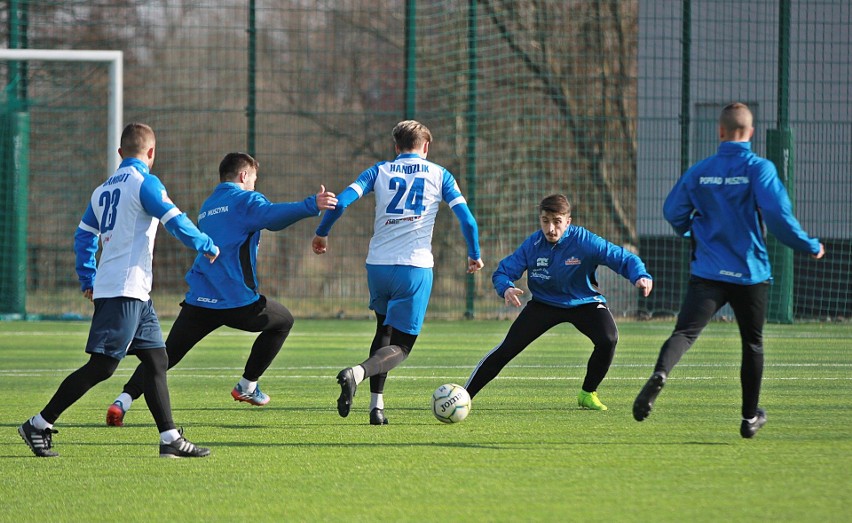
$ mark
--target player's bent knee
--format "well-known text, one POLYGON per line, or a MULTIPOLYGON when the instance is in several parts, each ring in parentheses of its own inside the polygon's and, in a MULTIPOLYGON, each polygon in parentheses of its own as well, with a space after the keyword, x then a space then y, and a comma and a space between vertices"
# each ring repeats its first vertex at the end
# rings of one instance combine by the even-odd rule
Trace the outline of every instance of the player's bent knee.
POLYGON ((86 371, 94 381, 99 382, 104 381, 113 375, 120 362, 117 360, 111 357, 99 354, 92 354, 89 361, 85 365, 86 371))

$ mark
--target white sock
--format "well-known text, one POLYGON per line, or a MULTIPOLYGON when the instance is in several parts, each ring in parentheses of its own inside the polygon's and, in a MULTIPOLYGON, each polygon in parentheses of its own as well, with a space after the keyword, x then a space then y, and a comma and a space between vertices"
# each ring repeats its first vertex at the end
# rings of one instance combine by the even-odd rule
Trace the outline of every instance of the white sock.
POLYGON ((355 381, 356 385, 361 383, 365 377, 365 369, 360 365, 356 365, 358 366, 352 367, 353 374, 355 381))
POLYGON ((115 399, 114 403, 119 405, 125 412, 129 410, 133 401, 132 397, 128 394, 123 392, 115 399))
POLYGON ((380 409, 384 409, 383 397, 383 393, 371 393, 371 397, 370 408, 371 411, 376 408, 380 409))
POLYGON ((30 423, 37 429, 42 430, 53 427, 53 424, 49 423, 44 419, 40 413, 30 418, 30 423))
POLYGON ((257 386, 257 381, 250 381, 243 377, 239 380, 239 385, 242 391, 246 393, 253 393, 257 386))
POLYGON ((173 442, 181 437, 180 433, 176 429, 172 429, 160 433, 160 440, 162 444, 168 444, 173 442))

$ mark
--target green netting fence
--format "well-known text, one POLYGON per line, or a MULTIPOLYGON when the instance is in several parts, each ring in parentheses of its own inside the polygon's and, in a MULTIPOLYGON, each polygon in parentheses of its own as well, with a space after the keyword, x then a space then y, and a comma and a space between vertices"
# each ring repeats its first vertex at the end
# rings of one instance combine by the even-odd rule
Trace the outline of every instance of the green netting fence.
MULTIPOLYGON (((321 183, 338 193, 370 164, 393 156, 390 130, 397 121, 414 117, 429 126, 435 137, 429 157, 454 173, 478 220, 486 269, 475 277, 465 275, 465 247, 452 212, 443 208, 434 234, 435 282, 429 318, 511 317, 491 287, 490 273, 537 226, 536 205, 547 193, 564 192, 574 205, 574 222, 640 254, 657 280, 653 296, 642 300, 629 284, 602 267, 598 277, 616 315, 648 317, 675 313, 683 295, 689 248, 662 219, 662 200, 685 166, 716 150, 716 117, 721 106, 736 99, 750 103, 756 114, 755 150, 780 162, 803 226, 826 243, 828 255, 820 263, 776 247, 772 320, 848 318, 852 314, 850 196, 852 192, 852 8, 847 0, 515 1, 338 0, 334 1, 93 1, 55 2, 18 0, 2 4, 2 38, 9 49, 122 50, 124 120, 152 124, 159 138, 155 169, 179 207, 192 218, 218 180, 217 165, 225 153, 238 150, 254 154, 261 164, 258 188, 274 201, 295 201, 317 192, 321 183)), ((108 172, 108 64, 82 62, 0 61, 4 97, 0 112, 0 147, 4 185, 0 232, 0 317, 87 317, 91 307, 80 295, 74 271, 73 234, 91 191, 108 172)), ((261 291, 285 303, 297 317, 368 317, 364 261, 372 226, 373 200, 369 197, 351 207, 332 233, 329 254, 317 258, 309 249, 317 219, 307 219, 279 233, 263 233, 259 266, 261 291)), ((176 316, 193 254, 162 230, 155 251, 154 299, 161 317, 176 316)))

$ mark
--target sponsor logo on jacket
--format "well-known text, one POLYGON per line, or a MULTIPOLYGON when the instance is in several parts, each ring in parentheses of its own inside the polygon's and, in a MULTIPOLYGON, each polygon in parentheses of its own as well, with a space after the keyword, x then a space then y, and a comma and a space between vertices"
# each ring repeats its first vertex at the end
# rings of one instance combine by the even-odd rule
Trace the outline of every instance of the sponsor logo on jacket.
POLYGON ((707 176, 699 178, 699 185, 741 185, 750 183, 748 177, 743 176, 741 177, 730 177, 726 178, 722 177, 707 176))
POLYGON ((229 207, 227 205, 218 207, 202 212, 198 215, 198 220, 201 220, 208 216, 219 214, 225 212, 229 212, 229 207))
POLYGON ((550 280, 551 276, 546 269, 536 268, 528 273, 528 279, 536 279, 544 281, 550 280))

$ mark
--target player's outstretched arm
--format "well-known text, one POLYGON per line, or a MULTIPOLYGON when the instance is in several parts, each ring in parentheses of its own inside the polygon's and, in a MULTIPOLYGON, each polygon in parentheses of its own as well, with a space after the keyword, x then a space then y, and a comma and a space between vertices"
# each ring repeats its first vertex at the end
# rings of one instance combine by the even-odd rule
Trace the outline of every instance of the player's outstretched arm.
POLYGON ((334 210, 338 202, 335 193, 326 190, 325 186, 321 184, 320 190, 316 195, 316 204, 320 211, 325 210, 334 210))
POLYGON ((216 260, 221 250, 214 244, 212 239, 206 234, 200 231, 184 213, 180 213, 172 216, 166 222, 161 221, 166 230, 186 246, 193 249, 202 254, 212 263, 216 260))
POLYGON ((315 232, 316 236, 312 242, 312 248, 317 255, 326 252, 327 244, 327 238, 333 225, 340 217, 348 206, 360 198, 361 194, 355 190, 350 186, 343 190, 338 196, 334 206, 325 212, 321 221, 315 232))
POLYGON ((299 202, 291 202, 273 203, 260 193, 253 194, 251 202, 247 208, 246 219, 245 223, 250 227, 258 230, 265 229, 272 231, 280 231, 303 219, 319 216, 323 209, 327 211, 336 207, 338 201, 335 194, 326 190, 322 184, 318 193, 310 196, 299 202))
POLYGON ((142 183, 139 196, 143 209, 151 216, 160 220, 165 229, 182 243, 207 257, 211 263, 218 257, 219 249, 208 235, 200 231, 195 225, 171 200, 168 196, 165 188, 157 177, 149 174, 142 183))

